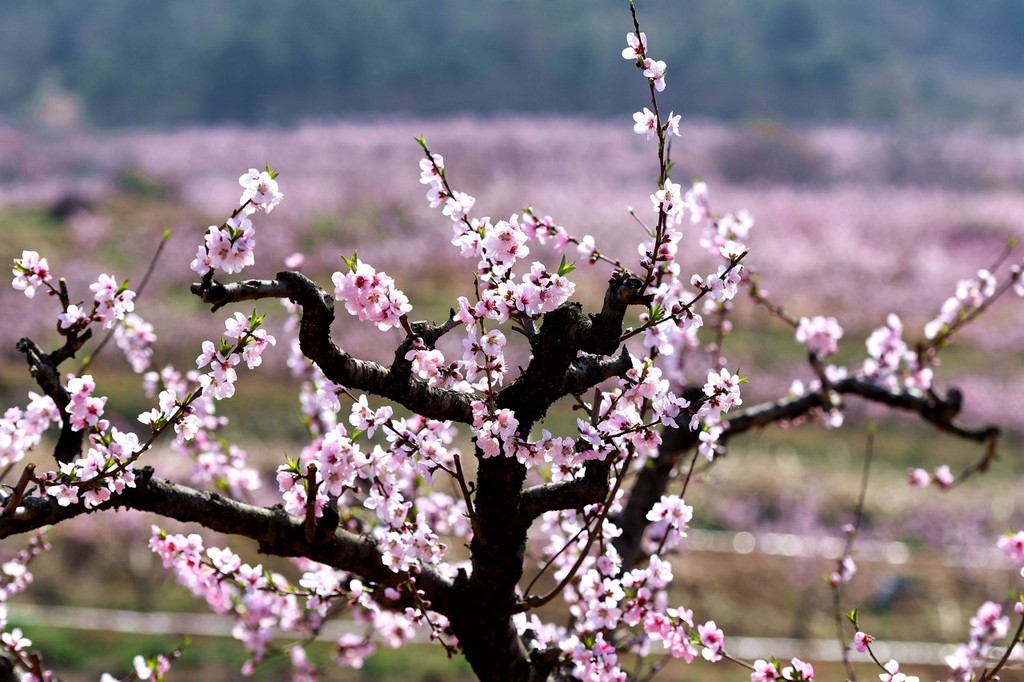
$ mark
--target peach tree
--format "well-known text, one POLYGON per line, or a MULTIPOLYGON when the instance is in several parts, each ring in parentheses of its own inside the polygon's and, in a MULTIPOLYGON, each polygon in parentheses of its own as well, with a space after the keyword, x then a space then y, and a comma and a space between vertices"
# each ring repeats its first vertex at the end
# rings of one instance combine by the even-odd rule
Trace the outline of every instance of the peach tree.
MULTIPOLYGON (((895 313, 868 339, 864 361, 855 367, 829 364, 844 330, 832 315, 792 317, 749 276, 746 239, 754 221, 747 212, 716 214, 702 181, 685 187, 673 177, 669 143, 680 134, 680 116, 660 108, 668 66, 652 56, 635 12, 622 57, 640 71, 650 100, 634 117, 634 131, 650 141, 656 171, 648 209, 623 216, 624 227, 640 234, 635 254, 606 254, 592 236, 576 234, 531 207, 500 221, 484 216, 422 137, 420 171, 427 199, 448 223, 437 232, 466 258, 468 294, 454 299, 447 319, 415 321, 412 307, 394 279, 352 253, 326 287, 294 269, 267 278, 239 279, 237 274, 256 265, 256 228, 283 199, 274 169, 251 169, 240 177, 241 202, 224 223, 208 228, 192 262, 195 302, 228 313, 221 330, 202 344, 193 368, 152 370, 154 328, 136 313, 136 291, 104 272, 81 300, 35 251, 25 251, 13 264, 14 288, 56 302, 53 350, 25 337, 17 345, 38 388, 24 406, 9 408, 0 423, 0 461, 11 473, 31 448, 52 443, 53 469, 20 464, 21 477, 3 490, 0 538, 31 533, 87 515, 134 509, 257 543, 260 552, 290 559, 290 575, 247 562, 231 548, 153 526, 150 546, 177 580, 216 612, 235 617, 234 635, 249 652, 248 672, 274 653, 288 653, 297 680, 324 672, 304 651, 331 618, 368 623, 376 636, 344 635, 334 643, 337 664, 358 667, 380 642, 400 647, 420 632, 467 660, 481 680, 626 680, 624 656, 641 657, 641 676, 656 672, 662 655, 745 665, 751 680, 811 680, 815 671, 803 660, 737 659, 711 613, 697 614, 669 598, 673 563, 694 511, 684 500, 695 466, 721 457, 732 439, 770 424, 814 421, 840 425, 848 396, 912 414, 952 436, 979 443, 981 458, 962 477, 987 468, 995 456, 999 427, 960 423, 960 391, 939 389, 935 380, 938 353, 1007 291, 1024 296, 1024 283, 1010 247, 995 266, 961 282, 917 343, 909 343, 895 313), (222 439, 217 404, 234 396, 239 371, 258 369, 264 352, 276 345, 287 347, 310 437, 296 457, 283 458, 276 470, 272 504, 255 504, 248 493, 269 482, 222 439), (741 397, 747 377, 720 352, 740 287, 792 329, 816 378, 771 401, 750 406, 741 397), (132 430, 107 418, 102 378, 61 369, 105 332, 113 338, 154 399, 132 430), (331 331, 340 315, 345 325, 367 325, 394 345, 387 363, 355 357, 336 343, 331 331), (576 301, 575 259, 608 269, 602 305, 591 311, 576 301), (287 310, 286 340, 272 336, 248 302, 278 298, 287 310), (188 456, 194 467, 188 483, 160 476, 159 442, 188 456), (570 432, 552 433, 541 422, 556 404, 569 404, 576 418, 570 432), (701 272, 686 269, 699 252, 716 263, 701 272)), ((951 680, 991 679, 1006 661, 986 658, 1011 627, 1001 604, 982 605, 967 642, 948 660, 951 680)), ((872 639, 852 611, 839 618, 840 589, 853 575, 854 524, 846 528, 847 546, 828 581, 836 595, 837 637, 852 680, 847 650, 870 651, 872 639)), ((1 567, 0 622, 7 626, 6 603, 29 583, 28 564, 48 546, 35 534, 25 549, 1 567)), ((33 680, 57 679, 18 628, 7 628, 1 639, 6 658, 33 680)), ((948 467, 909 472, 911 484, 948 487, 957 482, 948 467)), ((171 658, 138 659, 134 676, 163 678, 171 658)), ((1007 556, 1024 565, 1024 532, 998 540, 1007 556)), ((884 680, 910 680, 895 661, 876 660, 884 680)))

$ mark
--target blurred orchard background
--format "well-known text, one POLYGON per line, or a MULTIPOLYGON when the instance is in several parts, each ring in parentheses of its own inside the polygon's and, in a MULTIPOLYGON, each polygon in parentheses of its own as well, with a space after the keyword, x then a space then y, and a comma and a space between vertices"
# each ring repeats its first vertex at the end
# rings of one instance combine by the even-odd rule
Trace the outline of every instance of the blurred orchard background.
MULTIPOLYGON (((219 332, 221 322, 188 294, 189 262, 208 224, 221 222, 236 205, 238 174, 267 162, 280 170, 285 200, 259 229, 255 277, 273 275, 292 253, 305 254, 304 271, 324 285, 351 252, 393 276, 415 305, 411 318, 439 320, 472 283, 450 239, 448 221, 428 208, 419 182, 417 134, 444 156, 452 184, 476 196, 480 215, 507 216, 528 204, 578 235, 593 234, 601 251, 629 261, 642 234, 626 207, 645 213, 658 171, 652 145, 632 132, 631 114, 647 104, 645 82, 619 54, 631 25, 627 2, 568 0, 384 1, 310 0, 246 3, 41 0, 0 5, 0 233, 6 263, 28 248, 40 251, 79 299, 100 271, 139 282, 166 229, 172 234, 137 308, 159 336, 154 366, 191 367, 202 340, 219 332)), ((776 301, 794 316, 835 315, 846 329, 838 361, 860 365, 866 336, 895 311, 915 339, 962 278, 995 261, 1012 235, 1024 236, 1024 8, 1020 0, 835 0, 640 2, 637 9, 653 50, 670 65, 664 107, 683 115, 683 134, 672 147, 673 177, 705 179, 716 211, 751 210, 756 220, 747 261, 776 301)), ((686 495, 697 512, 687 550, 676 558, 680 601, 717 619, 738 655, 798 655, 825 667, 838 655, 833 637, 830 595, 825 584, 857 494, 868 423, 879 425, 864 527, 855 552, 861 569, 846 593, 866 628, 908 665, 941 661, 941 644, 962 641, 979 602, 1002 596, 1021 579, 993 552, 996 534, 1024 527, 1022 432, 1024 425, 1024 329, 1020 301, 1003 301, 945 352, 937 386, 963 389, 968 424, 996 423, 1007 430, 994 469, 947 493, 906 487, 906 468, 949 463, 955 473, 980 457, 980 449, 893 414, 862 409, 854 400, 845 426, 773 428, 739 442, 686 495), (792 644, 754 641, 746 654, 740 636, 802 639, 792 644)), ((67 524, 53 533, 55 552, 36 563, 37 582, 11 615, 68 679, 95 679, 95 671, 124 669, 134 653, 164 651, 194 634, 180 667, 210 679, 235 679, 245 653, 229 641, 230 623, 209 616, 167 575, 145 545, 152 518, 112 513, 67 524)), ((280 345, 261 371, 241 378, 239 395, 222 405, 232 435, 268 471, 300 447, 304 426, 280 345)), ((781 397, 793 379, 813 379, 791 330, 743 299, 724 353, 751 379, 743 394, 749 403, 781 397)), ((22 404, 32 384, 13 343, 24 335, 51 346, 57 301, 7 289, 0 294, 0 389, 5 405, 22 404)), ((469 679, 468 668, 425 646, 381 654, 345 679, 469 679)), ((128 426, 149 406, 138 378, 111 347, 91 365, 114 419, 128 426)), ((354 354, 385 360, 391 343, 343 318, 334 326, 337 339, 354 354)), ((581 264, 577 279, 582 299, 593 304, 609 271, 581 264)), ((741 679, 743 670, 720 667, 689 671, 701 679, 741 679)), ((284 309, 267 303, 268 325, 280 325, 284 309)), ((273 680, 285 668, 270 663, 259 674, 273 680)))

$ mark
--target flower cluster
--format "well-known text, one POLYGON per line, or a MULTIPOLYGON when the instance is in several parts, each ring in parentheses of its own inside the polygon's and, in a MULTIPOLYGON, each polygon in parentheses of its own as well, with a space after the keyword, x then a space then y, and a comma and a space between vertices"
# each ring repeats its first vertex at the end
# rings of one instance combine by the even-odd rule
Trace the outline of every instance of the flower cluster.
POLYGON ((213 484, 227 489, 235 498, 260 487, 259 473, 248 465, 246 452, 236 445, 229 443, 217 434, 227 425, 227 418, 216 415, 216 398, 196 390, 200 385, 200 373, 191 369, 184 377, 168 365, 159 372, 148 372, 144 378, 148 397, 157 397, 158 405, 148 412, 139 415, 139 421, 150 426, 155 430, 165 428, 168 422, 172 422, 175 433, 171 448, 192 461, 191 480, 197 484, 213 484))
POLYGON ((129 313, 115 329, 115 342, 122 351, 134 371, 138 373, 144 372, 149 368, 153 354, 152 346, 157 338, 154 332, 153 326, 134 313, 129 313))
POLYGON ((205 548, 200 535, 169 534, 154 525, 149 547, 160 556, 164 566, 174 572, 178 581, 195 595, 203 599, 215 613, 235 613, 236 621, 231 634, 241 641, 256 662, 261 661, 273 636, 273 627, 302 631, 319 623, 322 617, 311 622, 311 614, 303 612, 297 595, 290 592, 288 583, 282 575, 264 570, 262 566, 243 563, 237 555, 227 549, 205 548))
POLYGON ((93 396, 96 386, 91 374, 69 379, 67 385, 69 396, 69 402, 65 410, 70 416, 71 428, 77 431, 90 427, 96 427, 101 430, 106 428, 106 423, 102 418, 107 398, 103 396, 93 396))
POLYGON ((89 435, 88 448, 84 456, 72 462, 62 463, 58 472, 48 472, 39 477, 47 494, 57 499, 59 506, 68 506, 82 501, 86 508, 93 508, 109 500, 112 494, 119 494, 126 488, 135 488, 135 475, 131 465, 144 450, 136 434, 122 431, 112 427, 107 431, 92 430, 89 435))
POLYGON ((113 276, 104 273, 100 275, 96 282, 90 285, 90 290, 94 292, 94 310, 92 318, 102 323, 105 328, 112 328, 118 322, 124 320, 126 315, 134 310, 135 291, 127 289, 127 283, 119 284, 113 276))
POLYGON ((262 354, 268 346, 276 345, 276 339, 260 328, 264 318, 254 312, 251 316, 247 317, 237 312, 225 322, 225 331, 222 335, 218 344, 208 340, 202 343, 202 353, 196 358, 196 367, 201 370, 209 365, 210 371, 200 376, 198 381, 204 390, 209 390, 212 396, 217 399, 229 398, 234 395, 237 373, 234 368, 244 360, 249 370, 258 367, 262 361, 262 354))
POLYGON ((698 449, 709 461, 713 458, 717 441, 725 427, 722 423, 722 415, 734 407, 742 404, 739 388, 744 379, 724 368, 717 372, 710 371, 703 389, 705 396, 698 409, 694 412, 689 424, 690 430, 696 430, 702 421, 705 427, 700 436, 701 443, 698 449))
POLYGON ((993 602, 986 602, 979 607, 975 616, 970 619, 970 634, 968 643, 958 645, 954 653, 946 657, 946 663, 949 667, 954 681, 965 682, 974 679, 974 669, 982 666, 994 643, 1007 635, 1009 628, 1009 617, 1002 615, 1002 606, 993 602))
POLYGON ((42 258, 37 251, 24 250, 21 258, 13 260, 13 270, 14 278, 12 284, 14 289, 24 292, 26 298, 33 298, 37 289, 49 283, 52 278, 46 258, 42 258))
POLYGON ((664 550, 670 550, 676 547, 686 535, 686 530, 693 514, 693 510, 691 506, 685 504, 682 499, 674 495, 667 496, 663 495, 654 505, 648 513, 646 518, 653 523, 648 528, 648 533, 656 539, 664 550))
POLYGON ((967 316, 976 312, 996 293, 996 277, 986 269, 977 270, 976 277, 962 280, 957 283, 954 296, 950 297, 942 304, 939 314, 925 326, 924 331, 926 337, 932 340, 950 332, 955 324, 964 320, 967 316))
MULTIPOLYGON (((38 659, 33 655, 36 660, 34 666, 30 656, 31 640, 24 636, 20 628, 12 628, 8 631, 8 601, 13 597, 25 591, 33 581, 33 576, 29 569, 29 564, 43 552, 51 548, 42 531, 31 537, 25 549, 18 551, 16 555, 0 564, 0 641, 0 648, 9 662, 27 671, 38 669, 38 659)), ((48 671, 43 671, 44 680, 57 679, 48 671)), ((22 679, 34 678, 31 673, 22 679)))
POLYGON ((269 214, 280 202, 283 196, 279 189, 276 179, 277 173, 268 167, 264 172, 251 167, 246 173, 239 177, 238 181, 244 190, 239 201, 243 214, 250 215, 258 211, 262 211, 269 214))
MULTIPOLYGON (((477 438, 477 445, 481 450, 483 457, 494 457, 502 454, 502 443, 510 444, 517 435, 518 421, 511 410, 503 409, 491 412, 484 401, 473 401, 473 425, 477 438)), ((514 448, 505 447, 505 456, 512 456, 514 448)))
MULTIPOLYGON (((513 619, 520 634, 530 630, 540 645, 556 645, 571 660, 580 679, 609 680, 627 679, 620 668, 619 657, 623 650, 643 656, 649 654, 652 642, 660 642, 671 656, 690 663, 697 657, 699 649, 708 661, 720 661, 724 654, 724 633, 712 620, 695 627, 692 612, 685 608, 668 607, 666 589, 673 579, 671 564, 655 554, 650 556, 647 566, 621 573, 614 551, 595 559, 587 559, 591 567, 582 571, 579 579, 566 589, 565 597, 574 618, 574 626, 571 633, 562 628, 541 623, 535 615, 528 619, 521 613, 513 619), (607 646, 608 634, 624 628, 636 628, 618 648, 607 646)), ((556 556, 556 561, 562 564, 566 559, 556 556)), ((551 544, 553 548, 560 538, 556 537, 551 544)), ((605 524, 607 529, 614 532, 613 528, 605 524)))
POLYGON ((0 419, 0 467, 5 467, 22 460, 26 453, 39 444, 43 434, 53 423, 61 421, 60 412, 51 398, 29 391, 29 404, 23 409, 15 406, 7 409, 0 419))
POLYGON ((258 211, 269 213, 278 205, 283 196, 275 179, 277 173, 269 168, 262 172, 252 167, 237 180, 243 189, 240 201, 240 207, 222 226, 209 226, 202 245, 198 247, 196 258, 191 262, 191 270, 204 276, 216 269, 232 274, 254 264, 255 230, 250 217, 258 211))
POLYGON ((368 264, 359 261, 355 256, 350 260, 346 259, 350 269, 347 273, 335 272, 332 277, 335 288, 335 298, 345 303, 346 310, 361 321, 369 321, 382 330, 401 326, 401 318, 409 312, 412 308, 405 294, 395 288, 393 279, 383 272, 378 272, 368 264))
POLYGON ((930 388, 934 372, 929 366, 924 366, 918 354, 910 349, 902 337, 903 333, 902 321, 896 314, 887 315, 886 325, 873 331, 866 341, 868 357, 863 364, 860 372, 864 377, 881 386, 891 390, 897 390, 904 388, 923 392, 930 388))
POLYGON ((820 358, 824 358, 838 351, 838 341, 843 335, 843 329, 834 317, 817 316, 812 318, 802 317, 799 321, 795 335, 796 341, 805 345, 810 353, 816 355, 820 358))
POLYGON ((915 487, 925 487, 934 481, 938 487, 944 490, 948 489, 954 484, 954 478, 951 470, 948 465, 943 464, 939 466, 931 473, 922 468, 908 469, 908 485, 915 487))

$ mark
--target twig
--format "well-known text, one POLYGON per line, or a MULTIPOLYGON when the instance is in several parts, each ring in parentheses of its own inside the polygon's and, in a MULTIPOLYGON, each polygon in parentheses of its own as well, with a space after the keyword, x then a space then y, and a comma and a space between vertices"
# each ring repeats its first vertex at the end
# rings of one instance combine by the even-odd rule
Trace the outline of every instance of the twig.
POLYGON ((14 514, 23 499, 25 490, 29 482, 33 479, 35 467, 36 464, 28 463, 23 471, 16 486, 4 507, 2 515, 8 517, 14 514))
POLYGON ((456 469, 455 476, 460 488, 467 506, 467 513, 474 533, 481 545, 486 546, 487 544, 479 519, 475 513, 473 504, 471 498, 471 494, 466 482, 461 463, 461 458, 459 454, 453 454, 456 469))
MULTIPOLYGON (((170 230, 166 230, 151 259, 141 281, 135 290, 135 300, 137 301, 146 287, 154 271, 157 263, 171 234, 170 230)), ((83 373, 109 342, 113 336, 117 327, 115 326, 110 329, 91 354, 84 358, 78 372, 79 376, 83 373)))
POLYGON ((1013 637, 1006 647, 1003 655, 999 661, 993 669, 985 673, 979 678, 978 682, 987 682, 991 680, 998 680, 997 674, 1006 664, 1009 660, 1016 646, 1017 642, 1021 640, 1024 633, 1024 618, 1023 616, 1013 637))
POLYGON ((312 543, 315 541, 316 531, 316 519, 315 515, 316 505, 316 499, 318 486, 316 480, 317 469, 316 464, 311 462, 307 467, 306 484, 306 498, 304 528, 305 538, 307 542, 312 543))
POLYGON ((869 474, 874 450, 874 431, 873 426, 868 435, 865 457, 858 500, 855 509, 855 516, 852 529, 847 535, 844 550, 837 562, 837 573, 839 579, 830 582, 832 588, 833 608, 837 639, 840 647, 843 664, 846 669, 848 681, 856 682, 856 676, 849 659, 849 648, 842 630, 841 595, 842 576, 844 569, 844 560, 851 555, 853 546, 862 521, 869 478, 869 474))

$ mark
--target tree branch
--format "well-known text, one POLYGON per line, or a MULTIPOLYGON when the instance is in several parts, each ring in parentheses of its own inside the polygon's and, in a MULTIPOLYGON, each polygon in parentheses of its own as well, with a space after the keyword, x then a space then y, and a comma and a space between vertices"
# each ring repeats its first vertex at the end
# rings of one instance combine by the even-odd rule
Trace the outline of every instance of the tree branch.
MULTIPOLYGON (((623 570, 630 570, 639 558, 642 535, 647 525, 646 514, 665 492, 667 483, 681 455, 697 445, 699 434, 682 427, 665 429, 659 454, 641 470, 620 515, 614 520, 623 532, 614 542, 623 558, 623 570)), ((869 401, 917 413, 921 419, 939 429, 973 442, 992 443, 1000 436, 1001 430, 993 425, 976 428, 965 427, 953 422, 961 408, 962 397, 959 390, 951 388, 944 399, 933 392, 925 393, 888 390, 862 378, 850 377, 836 382, 829 387, 831 392, 842 395, 854 395, 869 401)), ((791 421, 826 406, 821 391, 754 405, 730 414, 719 442, 724 445, 731 439, 752 430, 783 421, 791 421)), ((534 502, 540 508, 546 508, 555 502, 534 502)))
POLYGON ((215 493, 197 490, 156 477, 151 466, 137 471, 136 487, 112 494, 111 499, 90 510, 82 503, 60 506, 54 497, 26 497, 13 515, 0 518, 0 539, 59 523, 87 513, 123 508, 149 512, 184 522, 198 523, 204 527, 224 534, 239 535, 256 540, 261 553, 290 557, 304 557, 346 571, 383 586, 397 586, 413 578, 434 610, 445 614, 452 606, 452 584, 430 568, 423 568, 415 575, 393 572, 383 564, 381 554, 371 538, 340 529, 320 542, 306 542, 305 519, 290 516, 279 507, 265 509, 227 498, 215 493))
MULTIPOLYGON (((61 463, 72 462, 81 455, 84 430, 77 431, 72 428, 70 416, 66 409, 70 402, 70 393, 61 383, 58 367, 63 360, 74 355, 74 350, 68 351, 71 340, 70 336, 64 347, 47 356, 31 339, 23 338, 16 343, 17 350, 25 355, 30 374, 35 380, 42 391, 54 401, 61 415, 62 428, 54 449, 54 458, 61 463)), ((79 339, 83 342, 88 335, 82 335, 79 339)))
POLYGON ((300 272, 278 272, 276 280, 248 280, 227 285, 212 281, 208 287, 201 283, 192 284, 191 290, 214 310, 233 302, 269 298, 288 298, 302 308, 299 337, 302 354, 317 364, 326 377, 337 384, 376 395, 396 402, 428 418, 466 423, 472 423, 471 400, 465 395, 449 389, 431 387, 425 382, 409 375, 402 376, 375 362, 356 359, 343 351, 333 342, 330 327, 334 319, 334 298, 300 272))

